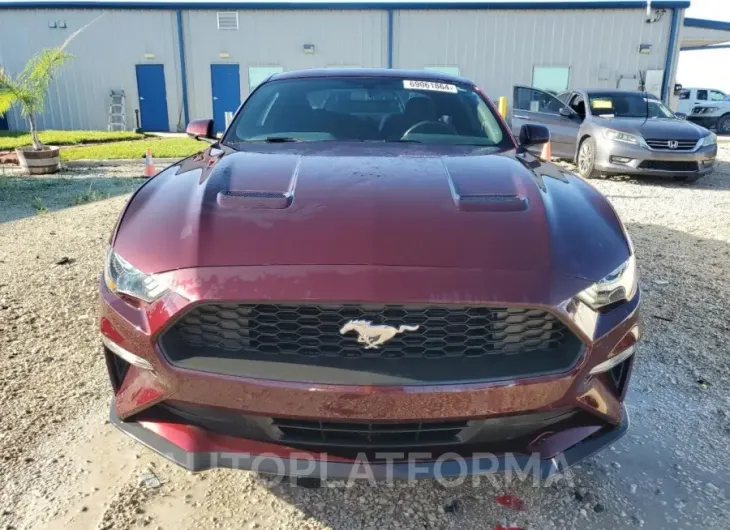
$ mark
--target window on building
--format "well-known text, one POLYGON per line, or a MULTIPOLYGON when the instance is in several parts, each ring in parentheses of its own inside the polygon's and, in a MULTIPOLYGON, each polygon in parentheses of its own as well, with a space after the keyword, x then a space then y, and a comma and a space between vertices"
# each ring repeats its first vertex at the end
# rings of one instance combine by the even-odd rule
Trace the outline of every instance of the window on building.
POLYGON ((238 12, 234 11, 228 11, 224 12, 217 12, 217 26, 219 30, 238 30, 239 28, 238 12))
POLYGON ((424 70, 436 72, 454 76, 460 76, 460 68, 457 66, 426 66, 424 70))
POLYGON ((267 79, 271 75, 283 72, 283 68, 280 66, 252 66, 248 68, 249 90, 252 91, 260 84, 267 79))
POLYGON ((708 98, 708 91, 706 90, 697 90, 697 100, 707 100, 708 98))
POLYGON ((557 114, 564 105, 561 101, 547 92, 526 87, 515 87, 513 108, 520 110, 557 114))
POLYGON ((567 90, 569 83, 570 68, 559 66, 535 66, 533 72, 532 87, 550 92, 554 94, 567 90))
POLYGON ((720 101, 725 99, 727 95, 722 92, 714 90, 710 90, 710 100, 715 101, 720 101))

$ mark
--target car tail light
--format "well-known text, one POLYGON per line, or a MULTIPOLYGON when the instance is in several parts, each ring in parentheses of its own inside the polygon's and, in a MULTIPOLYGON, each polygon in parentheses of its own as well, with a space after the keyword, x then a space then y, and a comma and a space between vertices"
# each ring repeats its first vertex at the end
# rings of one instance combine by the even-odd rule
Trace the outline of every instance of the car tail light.
POLYGON ((621 340, 614 349, 609 359, 593 367, 590 372, 591 375, 601 374, 610 370, 624 361, 634 354, 639 335, 639 330, 638 326, 634 326, 621 340))

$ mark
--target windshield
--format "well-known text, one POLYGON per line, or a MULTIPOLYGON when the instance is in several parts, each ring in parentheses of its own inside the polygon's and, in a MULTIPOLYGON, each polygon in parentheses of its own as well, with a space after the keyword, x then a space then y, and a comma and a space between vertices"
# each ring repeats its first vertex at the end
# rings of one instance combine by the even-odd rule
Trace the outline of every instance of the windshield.
POLYGON ((662 103, 659 101, 653 100, 649 100, 648 103, 649 114, 649 118, 672 118, 676 117, 672 111, 662 103))
POLYGON ((368 78, 310 78, 275 81, 260 86, 248 99, 228 130, 223 140, 226 144, 261 141, 357 141, 390 142, 402 141, 435 144, 461 144, 497 147, 501 149, 514 148, 513 143, 486 101, 469 85, 397 78, 372 77, 368 78))
POLYGON ((665 106, 660 102, 652 99, 648 99, 641 93, 606 93, 604 94, 589 94, 590 107, 592 115, 607 118, 619 117, 656 118, 671 118, 676 116, 665 106))

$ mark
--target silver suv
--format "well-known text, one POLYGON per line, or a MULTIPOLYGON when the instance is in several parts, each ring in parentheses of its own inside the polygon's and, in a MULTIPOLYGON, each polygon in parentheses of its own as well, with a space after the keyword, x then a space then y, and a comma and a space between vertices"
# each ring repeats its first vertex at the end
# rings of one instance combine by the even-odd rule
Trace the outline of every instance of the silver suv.
POLYGON ((568 91, 555 96, 545 91, 523 86, 515 86, 511 119, 512 132, 518 135, 522 126, 528 123, 544 125, 550 130, 553 157, 575 161, 583 178, 594 178, 604 174, 624 174, 642 176, 672 177, 692 182, 712 171, 717 152, 717 139, 715 134, 700 126, 678 118, 663 104, 652 96, 641 92, 601 89, 568 91))

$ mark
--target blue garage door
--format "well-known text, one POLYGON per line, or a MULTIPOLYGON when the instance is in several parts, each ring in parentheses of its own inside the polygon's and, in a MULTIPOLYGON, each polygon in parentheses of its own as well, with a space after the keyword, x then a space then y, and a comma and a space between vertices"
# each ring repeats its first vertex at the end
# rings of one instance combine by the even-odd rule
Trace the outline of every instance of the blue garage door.
POLYGON ((241 102, 240 91, 240 77, 238 64, 211 64, 211 79, 213 106, 213 116, 216 132, 222 132, 225 128, 225 112, 235 113, 241 102))
POLYGON ((144 131, 169 131, 168 113, 166 95, 164 71, 164 66, 160 64, 146 64, 144 65, 136 65, 136 70, 141 126, 144 131))

